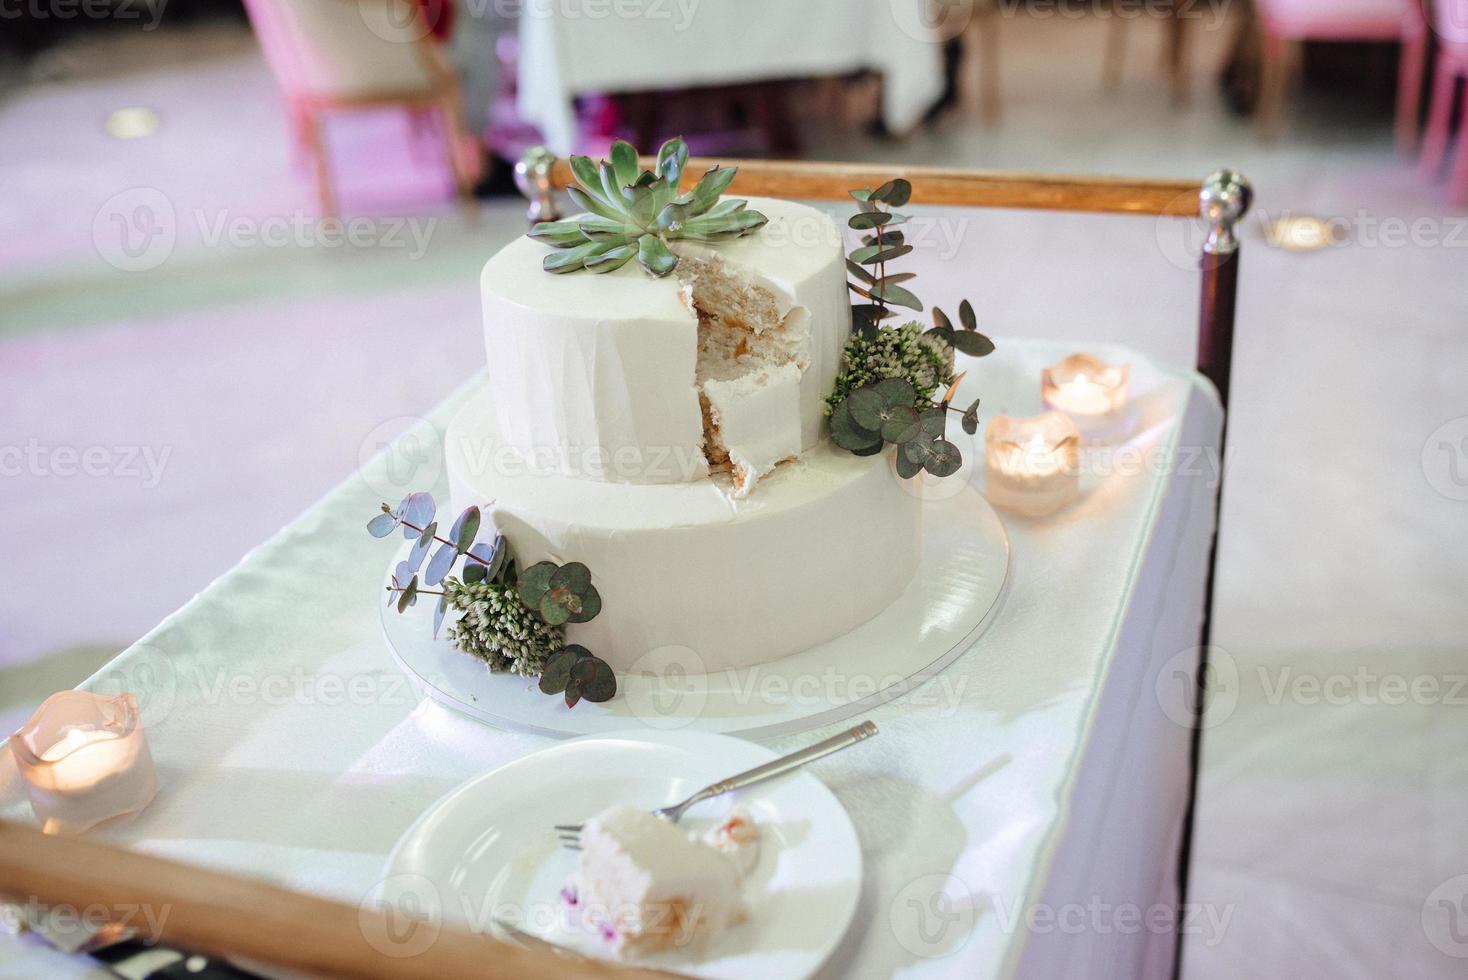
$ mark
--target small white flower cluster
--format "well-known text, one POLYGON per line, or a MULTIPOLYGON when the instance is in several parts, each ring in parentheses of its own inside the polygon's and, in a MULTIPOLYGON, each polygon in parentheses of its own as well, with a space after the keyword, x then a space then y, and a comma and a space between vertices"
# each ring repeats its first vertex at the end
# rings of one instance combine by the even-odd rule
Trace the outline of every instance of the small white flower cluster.
POLYGON ((521 676, 534 677, 541 673, 548 658, 565 647, 564 629, 547 625, 522 602, 513 584, 486 582, 466 584, 455 578, 448 578, 444 584, 450 606, 462 614, 450 627, 448 636, 459 649, 486 662, 493 672, 512 672, 521 676))
POLYGON ((921 402, 929 402, 938 389, 949 382, 953 369, 953 351, 943 340, 924 333, 922 325, 914 321, 895 327, 882 327, 869 339, 855 334, 849 339, 844 352, 844 369, 837 377, 834 391, 828 402, 828 412, 841 403, 848 393, 868 383, 889 378, 905 379, 913 384, 921 402))

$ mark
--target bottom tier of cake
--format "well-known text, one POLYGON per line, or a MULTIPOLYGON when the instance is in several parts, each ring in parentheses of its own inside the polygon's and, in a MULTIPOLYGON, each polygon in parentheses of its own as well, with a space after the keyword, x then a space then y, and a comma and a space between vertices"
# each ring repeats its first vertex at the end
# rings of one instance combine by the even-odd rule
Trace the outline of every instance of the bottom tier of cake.
POLYGON ((679 661, 712 672, 773 661, 844 634, 882 611, 907 589, 920 561, 921 500, 894 475, 885 455, 859 459, 826 443, 779 467, 746 499, 732 499, 721 477, 666 484, 633 484, 567 477, 501 446, 489 391, 474 396, 452 422, 445 437, 445 457, 454 509, 477 504, 510 541, 522 566, 542 560, 586 563, 603 600, 602 613, 591 623, 568 627, 568 640, 585 645, 619 671, 633 669, 646 654, 665 658, 673 647, 679 661))

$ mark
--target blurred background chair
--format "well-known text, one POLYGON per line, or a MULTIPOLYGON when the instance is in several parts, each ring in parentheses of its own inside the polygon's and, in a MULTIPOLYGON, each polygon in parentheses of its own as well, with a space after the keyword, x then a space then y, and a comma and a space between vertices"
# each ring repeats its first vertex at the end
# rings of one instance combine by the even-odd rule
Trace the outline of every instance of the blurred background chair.
MULTIPOLYGON (((1433 25, 1437 43, 1435 74, 1427 125, 1423 143, 1422 172, 1430 179, 1438 178, 1448 146, 1457 84, 1460 79, 1468 79, 1468 0, 1435 0, 1433 25)), ((1459 108, 1457 147, 1449 183, 1449 199, 1454 206, 1468 205, 1468 91, 1465 92, 1459 108)))
POLYGON ((444 159, 458 195, 468 197, 477 178, 477 150, 464 131, 457 78, 444 59, 420 3, 399 0, 244 0, 245 9, 285 102, 296 152, 309 158, 314 166, 317 201, 323 216, 336 214, 336 199, 325 133, 326 114, 346 110, 398 108, 409 113, 410 133, 436 127, 442 140, 444 159))
POLYGON ((1261 138, 1274 139, 1282 132, 1287 94, 1301 66, 1301 45, 1307 41, 1399 41, 1402 46, 1396 114, 1396 134, 1399 147, 1407 152, 1415 144, 1427 42, 1427 24, 1418 0, 1255 0, 1261 37, 1262 76, 1257 116, 1261 138))
POLYGON ((1000 59, 1001 44, 999 31, 1003 19, 998 0, 939 0, 939 5, 952 8, 963 28, 954 39, 959 57, 956 82, 958 102, 963 111, 989 125, 997 123, 1002 113, 1002 89, 1000 59))
POLYGON ((1123 16, 1123 9, 1114 1, 1106 16, 1108 20, 1106 45, 1103 66, 1103 87, 1114 90, 1120 83, 1125 62, 1128 37, 1132 23, 1153 12, 1166 18, 1166 33, 1161 59, 1168 78, 1174 104, 1181 105, 1187 101, 1190 72, 1187 49, 1187 15, 1179 0, 1164 0, 1147 6, 1131 16, 1123 16))

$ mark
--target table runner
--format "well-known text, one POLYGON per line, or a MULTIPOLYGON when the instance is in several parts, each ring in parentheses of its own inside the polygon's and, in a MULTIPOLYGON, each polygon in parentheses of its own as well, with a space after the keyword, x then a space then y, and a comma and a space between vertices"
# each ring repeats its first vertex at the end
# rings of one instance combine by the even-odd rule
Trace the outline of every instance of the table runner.
MULTIPOLYGON (((1213 392, 1196 375, 1162 371, 1132 352, 1101 349, 1105 357, 1130 361, 1144 430, 1123 449, 1090 458, 1079 504, 1049 520, 1004 518, 1013 549, 1009 591, 993 625, 953 666, 911 695, 868 712, 883 730, 880 738, 811 767, 848 808, 862 843, 866 873, 855 923, 822 976, 1165 976, 1170 967, 1177 848, 1188 781, 1187 674, 1195 664, 1222 415, 1213 392)), ((137 821, 105 835, 128 846, 359 903, 372 891, 391 846, 423 810, 461 781, 550 744, 545 738, 498 731, 416 698, 392 662, 378 629, 379 587, 392 550, 363 529, 379 501, 427 485, 442 493, 439 437, 467 387, 300 518, 253 552, 83 686, 139 693, 162 785, 158 798, 137 821)), ((999 352, 973 368, 968 381, 985 397, 983 416, 1037 412, 1039 369, 1072 351, 1055 344, 999 340, 999 352)), ((0 936, 0 975, 84 976, 96 972, 25 940, 0 936)), ((9 752, 0 757, 0 817, 30 819, 9 752)), ((785 752, 837 728, 766 741, 785 752)), ((1185 923, 1205 942, 1219 926, 1202 917, 1185 923)), ((981 432, 961 445, 970 461, 982 459, 981 432)))
POLYGON ((617 4, 531 2, 520 18, 519 108, 523 118, 541 129, 546 145, 562 157, 579 150, 573 98, 586 93, 645 91, 844 74, 868 68, 883 75, 883 116, 890 130, 903 133, 919 122, 943 91, 942 56, 925 0, 846 0, 817 3, 782 0, 746 0, 705 3, 687 0, 617 0, 617 4))

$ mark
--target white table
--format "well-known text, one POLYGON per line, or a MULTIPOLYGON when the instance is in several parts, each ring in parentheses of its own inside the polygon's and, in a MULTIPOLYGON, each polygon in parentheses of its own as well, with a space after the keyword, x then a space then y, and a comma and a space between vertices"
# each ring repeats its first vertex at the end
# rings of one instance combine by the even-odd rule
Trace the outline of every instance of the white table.
POLYGON ((561 156, 580 151, 573 100, 578 95, 600 92, 629 92, 837 75, 869 68, 883 75, 883 118, 891 131, 902 133, 914 126, 943 91, 942 53, 926 0, 589 0, 569 4, 556 0, 527 0, 520 17, 519 109, 523 118, 540 128, 547 146, 561 156))
MULTIPOLYGON (((882 737, 812 767, 849 809, 861 839, 867 873, 856 922, 825 974, 830 977, 1166 976, 1171 965, 1176 859, 1187 787, 1186 675, 1195 664, 1221 417, 1213 392, 1193 376, 1164 373, 1125 352, 1148 426, 1125 451, 1101 462, 1076 507, 1046 522, 1005 519, 1014 546, 1009 594, 989 631, 949 669, 910 696, 872 711, 882 737)), ((549 744, 544 738, 495 731, 429 702, 419 703, 390 659, 378 630, 378 590, 391 548, 363 530, 379 500, 437 482, 439 457, 431 450, 394 476, 381 456, 253 553, 87 683, 139 692, 163 788, 140 819, 105 836, 141 850, 253 875, 355 903, 371 892, 393 843, 425 808, 459 782, 549 744)), ((969 375, 982 380, 986 416, 1037 411, 1039 368, 1071 351, 1054 345, 1000 341, 1000 351, 969 375)), ((0 976, 83 976, 95 971, 27 941, 0 936, 0 976)), ((0 755, 0 818, 30 819, 11 758, 0 755)), ((411 435, 430 449, 463 391, 411 435)), ((769 742, 784 751, 814 739, 816 733, 769 742)))

